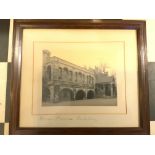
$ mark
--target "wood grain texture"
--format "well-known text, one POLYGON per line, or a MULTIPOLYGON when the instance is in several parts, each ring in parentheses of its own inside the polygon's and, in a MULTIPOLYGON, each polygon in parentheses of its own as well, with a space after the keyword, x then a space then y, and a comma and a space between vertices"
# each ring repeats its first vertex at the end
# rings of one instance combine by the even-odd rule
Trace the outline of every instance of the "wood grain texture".
POLYGON ((12 73, 11 96, 11 115, 10 134, 54 134, 58 135, 62 134, 73 135, 91 135, 112 134, 126 135, 129 134, 150 134, 149 119, 149 112, 148 89, 148 82, 147 67, 146 44, 146 25, 145 21, 123 20, 14 20, 14 41, 13 46, 14 44, 13 57, 12 73), (57 28, 66 29, 126 29, 124 30, 132 29, 137 31, 138 63, 138 70, 139 92, 139 103, 140 127, 118 128, 104 128, 100 127, 96 128, 88 128, 84 127, 74 128, 21 128, 19 125, 20 93, 21 82, 22 46, 22 39, 23 29, 30 29, 28 28, 35 29, 54 29, 52 28, 59 29, 57 28), (18 46, 18 50, 14 49, 18 46))

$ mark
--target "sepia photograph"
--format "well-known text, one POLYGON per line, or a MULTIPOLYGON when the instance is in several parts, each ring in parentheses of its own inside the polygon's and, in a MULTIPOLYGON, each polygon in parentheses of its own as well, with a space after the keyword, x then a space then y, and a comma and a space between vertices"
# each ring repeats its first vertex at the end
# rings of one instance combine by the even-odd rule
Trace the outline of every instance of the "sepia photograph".
POLYGON ((42 63, 43 61, 42 68, 42 105, 45 106, 117 106, 117 80, 114 65, 117 57, 109 51, 103 51, 102 52, 103 48, 99 49, 95 49, 96 46, 99 47, 103 44, 101 43, 87 43, 83 44, 69 43, 66 45, 66 49, 69 52, 62 52, 52 49, 52 51, 47 49, 42 50, 42 63), (84 48, 86 52, 75 52, 74 50, 75 46, 80 49, 80 48, 84 48), (91 61, 87 60, 86 56, 84 55, 89 54, 89 58, 91 61), (66 59, 63 57, 64 53, 68 56, 66 59), (76 59, 81 55, 80 62, 76 59), (93 50, 89 48, 93 48, 94 52, 91 51, 93 50), (102 58, 104 52, 104 58, 102 58))
POLYGON ((149 124, 147 120, 147 95, 145 90, 147 90, 145 58, 145 22, 141 21, 129 21, 101 20, 96 23, 92 20, 15 20, 15 27, 14 32, 15 36, 14 45, 14 52, 12 88, 12 120, 10 133, 15 134, 96 134, 148 134, 149 130, 148 126, 143 126, 145 122, 149 124))

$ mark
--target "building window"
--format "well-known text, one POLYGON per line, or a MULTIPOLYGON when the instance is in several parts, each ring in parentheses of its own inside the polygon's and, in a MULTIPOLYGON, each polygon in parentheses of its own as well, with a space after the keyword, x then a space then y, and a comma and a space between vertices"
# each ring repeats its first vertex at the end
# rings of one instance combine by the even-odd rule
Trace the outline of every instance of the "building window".
POLYGON ((76 71, 75 74, 75 81, 77 81, 77 76, 78 76, 76 71))
POLYGON ((82 79, 82 74, 83 73, 79 72, 79 80, 81 83, 82 79))
POLYGON ((88 76, 88 83, 90 86, 91 82, 90 84, 91 81, 91 77, 89 76, 88 76))
POLYGON ((47 76, 48 80, 51 80, 51 66, 48 66, 47 69, 47 76))
POLYGON ((94 85, 94 78, 92 76, 92 85, 94 85))
POLYGON ((85 75, 83 73, 83 83, 85 83, 85 75))
POLYGON ((94 82, 92 81, 94 81, 93 77, 90 77, 90 83, 92 86, 94 82))
POLYGON ((92 82, 91 78, 92 79, 90 75, 89 79, 89 83, 91 86, 91 80, 92 82))
POLYGON ((62 69, 63 68, 59 67, 59 79, 62 79, 62 69))
POLYGON ((65 67, 64 70, 64 76, 65 80, 68 80, 68 76, 69 78, 68 73, 68 68, 65 67))
POLYGON ((71 71, 69 71, 70 79, 71 82, 73 77, 73 72, 71 71))
POLYGON ((89 84, 89 76, 87 76, 87 84, 89 84))

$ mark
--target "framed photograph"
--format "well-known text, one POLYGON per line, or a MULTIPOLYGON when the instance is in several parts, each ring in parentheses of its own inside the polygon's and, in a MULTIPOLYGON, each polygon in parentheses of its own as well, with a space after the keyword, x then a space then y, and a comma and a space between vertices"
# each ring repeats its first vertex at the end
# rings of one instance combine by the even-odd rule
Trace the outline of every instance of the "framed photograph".
POLYGON ((108 20, 91 19, 87 20, 14 20, 14 28, 12 80, 11 98, 12 104, 11 109, 12 111, 10 129, 10 134, 76 134, 74 135, 83 134, 149 134, 149 116, 148 93, 147 65, 146 46, 146 25, 145 21, 118 20, 108 20))

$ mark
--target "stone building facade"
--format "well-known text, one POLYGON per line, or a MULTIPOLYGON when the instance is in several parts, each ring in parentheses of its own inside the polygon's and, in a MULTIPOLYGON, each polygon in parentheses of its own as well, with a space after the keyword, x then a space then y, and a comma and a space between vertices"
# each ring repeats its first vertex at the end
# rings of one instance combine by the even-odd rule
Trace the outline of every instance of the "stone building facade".
POLYGON ((109 76, 108 73, 105 73, 99 72, 95 70, 95 77, 96 81, 95 86, 96 98, 113 98, 117 97, 117 96, 116 80, 114 76, 109 76))
POLYGON ((43 76, 42 83, 43 81, 42 87, 43 85, 42 92, 42 101, 45 102, 49 102, 54 103, 64 101, 80 100, 87 99, 91 99, 95 97, 95 82, 96 84, 94 72, 85 68, 71 63, 65 60, 59 58, 55 56, 50 57, 50 52, 44 49, 43 54, 43 76))

